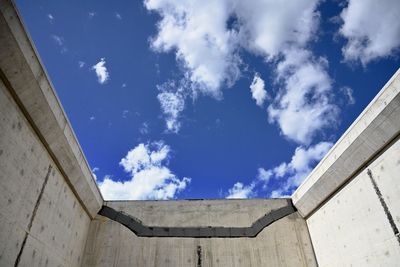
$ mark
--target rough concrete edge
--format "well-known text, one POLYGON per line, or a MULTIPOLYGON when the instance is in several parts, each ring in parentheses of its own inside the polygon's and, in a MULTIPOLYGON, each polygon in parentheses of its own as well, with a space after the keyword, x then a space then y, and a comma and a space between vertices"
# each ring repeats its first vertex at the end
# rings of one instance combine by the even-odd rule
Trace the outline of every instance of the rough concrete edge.
MULTIPOLYGON (((371 122, 375 120, 379 117, 385 117, 381 114, 385 109, 399 94, 398 92, 391 95, 390 102, 386 105, 382 105, 376 109, 374 114, 371 114, 371 111, 374 106, 379 105, 380 100, 383 96, 392 86, 396 89, 396 86, 400 88, 400 68, 399 68, 357 118, 350 126, 319 163, 306 178, 303 182, 291 196, 294 204, 301 216, 306 217, 329 198, 337 190, 352 177, 355 172, 361 167, 358 163, 353 169, 348 171, 348 176, 343 178, 337 186, 326 191, 325 196, 320 196, 319 200, 311 199, 316 203, 313 203, 313 207, 306 210, 302 208, 299 204, 302 200, 308 196, 317 182, 321 181, 326 173, 334 173, 338 167, 332 167, 332 165, 335 161, 335 157, 338 158, 352 149, 352 146, 360 135, 363 132, 370 127, 370 123, 365 123, 365 121, 371 122), (356 132, 358 132, 356 138, 351 142, 345 143, 349 136, 350 136, 356 132), (336 154, 340 148, 343 152, 336 154), (359 128, 361 124, 362 129, 359 128)), ((398 131, 385 138, 385 144, 384 144, 365 159, 362 165, 369 161, 372 157, 386 146, 398 133, 398 131)))
MULTIPOLYGON (((82 175, 87 181, 88 186, 96 191, 90 190, 94 195, 94 198, 98 205, 95 205, 97 210, 93 211, 88 208, 91 204, 85 202, 92 201, 83 195, 77 196, 85 206, 84 208, 90 217, 94 218, 97 212, 101 207, 104 201, 101 193, 92 174, 90 167, 74 132, 59 99, 42 61, 25 25, 14 0, 4 0, 0 2, 6 3, 1 8, 3 11, 10 7, 15 15, 14 23, 18 23, 26 40, 23 40, 28 43, 34 58, 31 60, 36 60, 41 69, 44 74, 44 79, 51 91, 46 91, 43 87, 40 81, 36 81, 45 101, 48 105, 48 107, 54 115, 57 125, 64 136, 72 153, 73 157, 76 161, 76 169, 80 171, 82 175), (56 119, 57 115, 55 114, 60 114, 66 123, 63 128, 56 119), (48 98, 52 99, 57 105, 50 105, 48 98), (66 134, 67 129, 71 135, 70 139, 66 134), (77 147, 77 151, 73 149, 73 147, 77 147)), ((74 183, 70 180, 71 178, 66 175, 67 183, 75 188, 72 188, 74 192, 87 194, 89 192, 78 192, 75 187, 74 183)), ((57 163, 63 167, 62 160, 57 163)), ((46 146, 46 149, 51 150, 50 146, 46 146)), ((55 157, 55 153, 49 152, 55 157)), ((23 101, 20 103, 25 106, 23 101)), ((15 40, 19 43, 22 41, 15 40)), ((18 96, 17 92, 13 92, 18 96)), ((29 113, 28 109, 25 110, 29 113)))

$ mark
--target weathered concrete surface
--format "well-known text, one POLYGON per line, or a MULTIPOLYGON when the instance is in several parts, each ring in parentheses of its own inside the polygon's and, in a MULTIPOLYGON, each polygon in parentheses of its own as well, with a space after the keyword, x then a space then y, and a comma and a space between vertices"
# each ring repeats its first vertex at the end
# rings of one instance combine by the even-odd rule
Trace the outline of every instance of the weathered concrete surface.
POLYGON ((10 0, 0 0, 0 68, 7 81, 3 81, 15 95, 18 99, 32 125, 42 141, 46 146, 48 151, 66 180, 70 185, 79 201, 90 217, 94 217, 102 205, 102 197, 75 136, 43 66, 24 28, 15 8, 10 0))
POLYGON ((24 29, 11 1, 0 0, 0 266, 81 266, 82 257, 90 222, 90 217, 94 217, 102 204, 102 198, 66 117, 36 53, 24 29))
MULTIPOLYGON (((199 258, 202 266, 316 266, 315 259, 305 222, 296 212, 272 224, 266 228, 255 238, 156 238, 138 237, 132 232, 120 224, 101 216, 92 221, 90 228, 83 265, 89 266, 198 266, 199 258), (202 253, 197 253, 199 245, 202 253)), ((155 226, 184 227, 214 226, 235 227, 246 227, 269 211, 288 205, 285 199, 258 199, 256 200, 221 200, 171 201, 126 201, 106 202, 107 205, 117 210, 121 210, 141 220, 143 224, 155 226)))
POLYGON ((370 169, 372 175, 375 180, 389 211, 393 218, 393 222, 399 230, 400 228, 400 141, 398 141, 372 163, 309 218, 307 222, 319 266, 399 266, 400 258, 400 237, 396 236, 374 188, 367 173, 367 169, 370 169))
POLYGON ((83 209, 44 147, 15 103, 0 79, 0 232, 0 266, 13 266, 18 262, 17 266, 80 266, 90 220, 87 214, 83 209))
POLYGON ((337 190, 342 185, 352 177, 356 171, 364 165, 397 135, 400 133, 400 70, 398 70, 369 105, 349 128, 302 184, 292 196, 294 204, 303 217, 307 217, 337 190))

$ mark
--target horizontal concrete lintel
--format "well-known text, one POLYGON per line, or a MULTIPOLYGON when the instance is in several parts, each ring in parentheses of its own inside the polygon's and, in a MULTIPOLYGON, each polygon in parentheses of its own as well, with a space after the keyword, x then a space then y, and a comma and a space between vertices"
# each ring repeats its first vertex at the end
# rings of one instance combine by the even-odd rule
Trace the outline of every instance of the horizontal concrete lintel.
POLYGON ((139 237, 175 237, 198 238, 233 238, 246 237, 251 238, 255 237, 266 227, 274 222, 283 218, 297 211, 289 200, 287 206, 286 206, 273 210, 254 222, 250 227, 225 227, 221 226, 213 227, 174 227, 152 226, 148 226, 144 225, 136 218, 121 211, 117 211, 112 208, 104 205, 99 212, 99 214, 123 225, 129 229, 139 237))
POLYGON ((376 155, 400 133, 400 68, 386 84, 378 94, 356 120, 343 135, 293 194, 292 197, 293 202, 302 217, 307 217, 328 199, 348 181, 362 168, 376 155))

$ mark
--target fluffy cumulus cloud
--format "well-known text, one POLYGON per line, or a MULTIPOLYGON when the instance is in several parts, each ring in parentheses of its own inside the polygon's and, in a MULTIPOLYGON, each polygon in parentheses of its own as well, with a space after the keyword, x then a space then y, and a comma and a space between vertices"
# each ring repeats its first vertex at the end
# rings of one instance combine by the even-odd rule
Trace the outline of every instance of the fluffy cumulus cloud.
POLYGON ((273 197, 283 197, 291 195, 292 191, 296 189, 303 181, 306 177, 311 171, 313 166, 323 158, 333 144, 329 142, 320 142, 315 145, 308 148, 300 147, 296 148, 294 155, 292 157, 290 162, 284 162, 273 168, 267 171, 272 173, 270 179, 266 182, 268 183, 272 178, 275 183, 279 185, 278 187, 271 191, 270 196, 273 197))
POLYGON ((240 182, 238 182, 234 184, 232 188, 228 190, 228 196, 225 198, 232 199, 240 199, 247 198, 251 197, 254 193, 253 190, 255 185, 253 184, 246 186, 242 183, 240 182))
POLYGON ((91 69, 94 70, 97 76, 98 80, 99 83, 102 84, 106 83, 110 78, 109 75, 109 73, 105 65, 106 63, 105 58, 101 58, 101 60, 97 63, 94 65, 93 65, 91 69))
POLYGON ((335 123, 338 111, 337 106, 332 103, 332 83, 326 69, 328 62, 323 58, 314 58, 310 52, 302 49, 292 49, 284 52, 284 58, 277 66, 277 83, 282 86, 281 90, 275 99, 273 104, 268 107, 268 114, 270 122, 276 122, 280 127, 282 134, 288 138, 298 143, 305 144, 309 144, 316 133, 327 127, 331 126, 335 123))
POLYGON ((257 105, 259 106, 263 106, 263 104, 267 97, 267 93, 265 89, 265 84, 263 79, 256 73, 250 86, 250 89, 252 94, 252 98, 255 99, 257 105))
POLYGON ((241 62, 239 50, 244 49, 264 56, 269 59, 279 55, 282 50, 293 45, 304 46, 318 25, 318 14, 315 10, 318 0, 310 0, 290 1, 290 3, 270 0, 262 1, 253 0, 249 1, 230 0, 212 1, 214 0, 198 1, 145 0, 145 5, 148 10, 156 12, 161 16, 158 26, 158 32, 150 42, 155 51, 164 52, 173 51, 186 72, 195 89, 217 97, 221 95, 221 85, 232 85, 240 75, 240 68, 241 62))
POLYGON ((223 83, 230 84, 236 81, 240 73, 239 68, 240 61, 235 51, 238 38, 235 30, 226 28, 226 22, 233 11, 233 5, 228 1, 182 1, 160 0, 146 0, 145 5, 148 10, 155 11, 161 15, 161 20, 158 24, 158 34, 152 39, 151 46, 155 51, 164 52, 173 51, 186 72, 186 76, 191 83, 192 87, 201 92, 216 97, 221 97, 220 87, 223 83))
POLYGON ((105 199, 110 200, 132 200, 155 199, 169 199, 174 198, 177 193, 185 189, 191 179, 186 177, 180 179, 167 167, 170 151, 170 147, 161 142, 155 142, 147 144, 140 144, 128 152, 126 156, 119 163, 129 175, 130 173, 130 179, 126 181, 114 181, 111 176, 106 176, 102 182, 99 182, 99 187, 105 199))
MULTIPOLYGON (((218 98, 222 97, 222 89, 230 86, 240 77, 242 62, 240 55, 242 50, 261 56, 277 68, 277 83, 283 86, 268 109, 269 122, 278 124, 283 135, 296 142, 303 144, 309 143, 314 134, 323 128, 331 125, 337 114, 330 97, 332 86, 327 70, 328 64, 326 59, 314 57, 306 48, 317 30, 319 22, 318 0, 303 0, 286 2, 270 0, 261 1, 257 0, 246 1, 232 0, 179 1, 165 0, 145 0, 145 6, 148 10, 159 13, 161 19, 157 25, 157 33, 151 40, 151 47, 158 52, 174 52, 177 60, 184 71, 183 76, 186 81, 185 87, 188 95, 207 94, 218 98)), ((267 96, 261 76, 256 75, 251 85, 252 96, 256 101, 257 105, 262 106, 267 96)), ((172 115, 167 118, 167 125, 174 129, 179 129, 179 124, 176 116, 172 115)), ((170 109, 168 113, 175 114, 183 111, 170 109)))
POLYGON ((290 161, 288 162, 284 162, 270 169, 259 168, 256 178, 247 186, 239 182, 235 184, 232 188, 228 190, 228 198, 247 198, 256 195, 258 186, 269 192, 269 197, 275 198, 282 197, 289 197, 292 193, 303 181, 310 172, 315 164, 321 160, 332 146, 333 144, 329 142, 321 142, 307 148, 301 146, 297 147, 290 161))
POLYGON ((400 1, 396 0, 382 0, 378 1, 372 0, 349 0, 347 6, 342 12, 340 16, 344 24, 340 28, 340 34, 347 39, 347 43, 342 50, 345 60, 350 61, 359 61, 364 65, 373 60, 382 57, 386 57, 394 54, 395 50, 399 50, 400 44, 400 1))

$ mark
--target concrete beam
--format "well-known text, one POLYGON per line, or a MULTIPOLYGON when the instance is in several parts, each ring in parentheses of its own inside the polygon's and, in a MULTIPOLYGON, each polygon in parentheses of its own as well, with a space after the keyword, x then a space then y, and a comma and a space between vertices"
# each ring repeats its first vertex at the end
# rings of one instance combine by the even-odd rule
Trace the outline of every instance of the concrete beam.
POLYGON ((295 192, 292 196, 293 202, 299 212, 303 217, 307 217, 318 208, 359 171, 365 168, 366 164, 382 151, 391 141, 399 135, 400 131, 400 68, 386 84, 378 94, 332 148, 295 192))
POLYGON ((17 104, 27 118, 35 132, 42 142, 55 162, 57 166, 79 201, 90 217, 94 218, 103 204, 103 200, 84 155, 52 85, 43 65, 14 5, 11 0, 0 0, 0 70, 1 78, 17 104))

